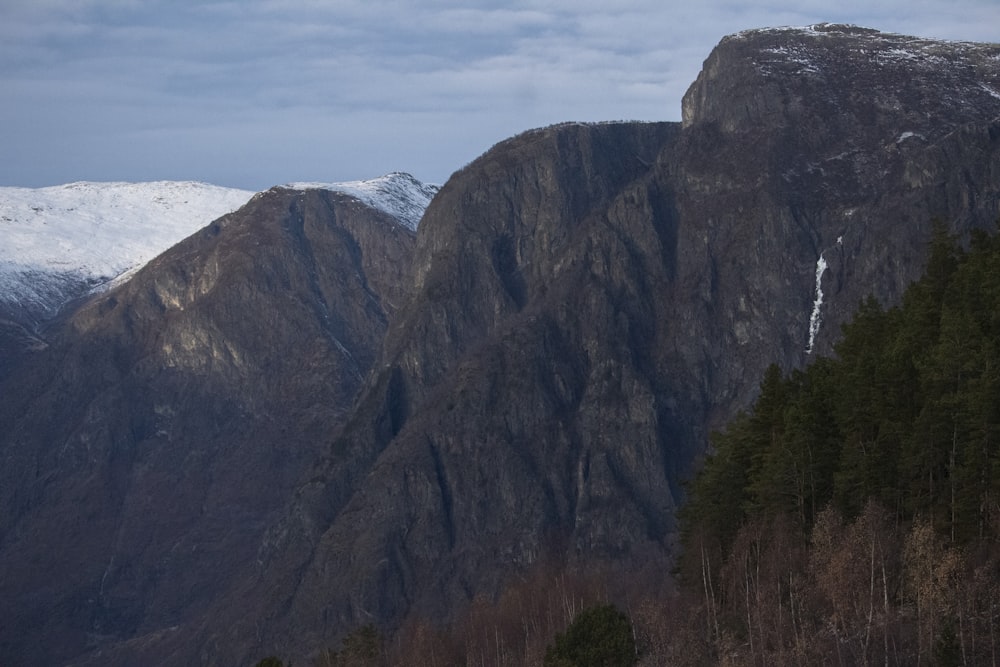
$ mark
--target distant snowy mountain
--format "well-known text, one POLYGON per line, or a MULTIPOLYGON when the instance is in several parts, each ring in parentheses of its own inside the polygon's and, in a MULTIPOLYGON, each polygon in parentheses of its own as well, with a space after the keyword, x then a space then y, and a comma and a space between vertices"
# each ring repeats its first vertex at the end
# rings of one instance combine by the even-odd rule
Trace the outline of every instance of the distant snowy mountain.
POLYGON ((193 182, 106 183, 79 182, 66 185, 34 189, 0 187, 0 304, 18 310, 29 320, 42 320, 52 316, 68 301, 140 267, 163 251, 218 217, 242 206, 254 192, 193 182))
MULTIPOLYGON (((105 183, 83 182, 44 188, 0 187, 0 317, 12 318, 31 325, 53 317, 67 302, 124 278, 167 249, 219 217, 244 205, 254 192, 194 182, 163 182, 139 183, 105 183)), ((408 174, 394 173, 373 180, 342 183, 294 183, 282 187, 297 189, 322 188, 346 193, 377 209, 383 210, 413 230, 438 187, 421 183, 408 174)))

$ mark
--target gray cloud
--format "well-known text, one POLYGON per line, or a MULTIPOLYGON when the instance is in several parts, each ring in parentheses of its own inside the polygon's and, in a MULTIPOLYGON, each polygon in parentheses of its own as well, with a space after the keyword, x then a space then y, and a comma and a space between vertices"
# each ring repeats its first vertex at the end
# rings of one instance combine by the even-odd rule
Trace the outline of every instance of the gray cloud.
POLYGON ((1000 12, 996 0, 850 0, 842 3, 714 0, 676 4, 653 1, 540 0, 464 3, 453 0, 264 0, 207 2, 154 0, 12 0, 0 6, 0 140, 0 185, 45 185, 74 180, 192 178, 256 189, 291 180, 348 180, 402 168, 425 180, 440 181, 497 141, 525 129, 564 120, 679 119, 681 96, 715 43, 726 34, 752 27, 807 24, 824 20, 857 23, 892 31, 953 39, 996 41, 1000 12))

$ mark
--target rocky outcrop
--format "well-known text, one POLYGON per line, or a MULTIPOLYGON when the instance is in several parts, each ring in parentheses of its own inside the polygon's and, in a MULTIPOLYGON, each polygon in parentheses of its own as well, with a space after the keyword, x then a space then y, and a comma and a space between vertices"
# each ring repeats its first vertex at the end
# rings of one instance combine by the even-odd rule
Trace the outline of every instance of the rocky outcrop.
POLYGON ((665 443, 662 428, 674 428, 659 377, 645 364, 655 356, 658 326, 650 298, 666 282, 664 257, 672 230, 651 213, 663 199, 646 176, 660 149, 676 139, 678 127, 670 124, 567 125, 524 135, 498 147, 453 177, 433 201, 422 222, 415 269, 416 292, 389 330, 381 360, 352 418, 312 480, 302 490, 268 557, 279 567, 304 572, 279 607, 288 611, 263 623, 295 642, 333 642, 336 630, 362 623, 368 613, 392 621, 414 606, 439 619, 471 592, 495 590, 509 574, 533 562, 553 544, 572 539, 584 553, 623 557, 648 540, 659 548, 670 541, 676 495, 673 455, 686 445, 665 443))
POLYGON ((762 371, 774 360, 789 369, 832 350, 840 326, 870 292, 889 305, 921 271, 933 218, 961 235, 973 227, 991 228, 1000 213, 1000 47, 930 42, 829 24, 805 29, 751 31, 722 40, 684 100, 684 123, 565 124, 521 134, 495 147, 451 178, 426 210, 411 257, 401 230, 366 240, 356 228, 317 222, 348 217, 335 194, 271 192, 151 265, 127 287, 89 305, 74 318, 42 381, 18 380, 25 396, 12 404, 9 431, 4 506, 17 508, 3 527, 1 592, 37 613, 13 612, 6 654, 36 657, 20 637, 74 637, 48 656, 120 664, 240 664, 273 652, 300 661, 356 626, 374 621, 389 630, 409 613, 444 621, 475 594, 493 595, 539 559, 667 566, 673 553, 682 483, 706 449, 708 433, 753 400, 762 371), (80 574, 58 577, 67 557, 45 554, 49 546, 80 543, 80 574), (40 411, 68 397, 72 421, 46 423, 40 411), (109 549, 71 533, 82 512, 109 549), (181 488, 178 519, 158 506, 181 488), (85 398, 67 389, 84 377, 94 379, 85 398), (94 479, 119 480, 100 495, 89 482, 94 479), (42 623, 40 608, 66 610, 42 623), (62 583, 46 589, 38 572, 62 583))
MULTIPOLYGON (((751 31, 723 39, 684 98, 683 158, 669 168, 680 192, 678 207, 686 212, 683 260, 695 256, 700 244, 719 274, 711 278, 730 286, 713 294, 713 311, 721 317, 710 330, 724 332, 720 342, 729 350, 762 350, 786 367, 803 362, 816 292, 815 272, 821 257, 827 266, 819 286, 824 296, 813 351, 828 354, 843 322, 869 293, 891 304, 920 273, 932 219, 939 218, 959 233, 975 225, 992 227, 999 211, 995 194, 998 184, 995 165, 997 122, 1000 118, 998 46, 926 41, 851 26, 821 25, 808 28, 751 31)), ((679 272, 705 283, 704 263, 696 260, 679 272)), ((747 376, 735 375, 724 392, 751 392, 747 376)))

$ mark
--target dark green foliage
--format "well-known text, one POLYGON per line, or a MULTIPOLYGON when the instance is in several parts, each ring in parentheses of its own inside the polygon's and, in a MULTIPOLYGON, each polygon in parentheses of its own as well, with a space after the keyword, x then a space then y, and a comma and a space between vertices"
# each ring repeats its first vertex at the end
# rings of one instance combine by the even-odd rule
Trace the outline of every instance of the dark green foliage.
POLYGON ((751 517, 791 516, 808 532, 820 509, 831 503, 847 520, 857 516, 870 498, 891 511, 899 522, 919 516, 929 518, 938 532, 959 544, 995 536, 1000 510, 1000 238, 977 232, 964 252, 938 224, 931 243, 926 276, 909 288, 901 306, 886 311, 872 298, 863 303, 845 330, 834 359, 819 359, 804 371, 785 376, 773 365, 764 376, 759 399, 749 413, 740 415, 712 440, 715 451, 691 485, 690 502, 682 514, 683 531, 690 550, 697 534, 698 550, 725 554, 740 527, 751 517))
POLYGON ((368 624, 352 632, 344 638, 342 651, 340 652, 341 664, 345 667, 373 667, 379 663, 381 639, 374 625, 368 624))
POLYGON ((381 638, 375 625, 369 624, 356 629, 345 637, 342 642, 342 648, 339 652, 332 649, 324 650, 313 662, 314 667, 375 667, 379 665, 382 653, 381 646, 381 638))
POLYGON ((545 667, 627 667, 635 664, 637 660, 635 644, 631 625, 628 618, 613 605, 609 604, 586 609, 580 612, 564 633, 557 634, 554 644, 547 648, 544 660, 545 667))
POLYGON ((934 646, 934 664, 938 667, 956 667, 963 664, 961 649, 955 629, 954 620, 948 619, 942 629, 937 641, 934 646))
POLYGON ((284 667, 283 662, 278 658, 274 656, 268 656, 258 662, 255 667, 284 667))
POLYGON ((995 658, 998 615, 995 601, 1000 590, 1000 473, 1000 236, 975 233, 964 251, 938 225, 931 243, 926 276, 908 288, 900 306, 886 310, 872 298, 862 303, 831 358, 819 358, 805 370, 784 375, 774 365, 765 373, 756 405, 713 436, 714 453, 690 485, 689 501, 680 514, 683 545, 679 571, 703 614, 699 627, 717 662, 811 664, 832 653, 855 664, 974 664, 995 658))

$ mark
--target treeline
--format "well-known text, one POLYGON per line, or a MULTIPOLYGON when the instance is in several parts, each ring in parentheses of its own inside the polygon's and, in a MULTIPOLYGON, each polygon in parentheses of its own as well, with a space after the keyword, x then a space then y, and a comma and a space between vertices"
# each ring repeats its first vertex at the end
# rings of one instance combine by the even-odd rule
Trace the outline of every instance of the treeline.
POLYGON ((701 588, 704 655, 735 664, 1000 664, 1000 297, 1000 237, 976 232, 964 251, 938 226, 932 241, 926 275, 908 289, 900 306, 884 311, 873 298, 865 302, 845 331, 834 358, 820 358, 804 370, 786 374, 771 366, 762 382, 758 401, 713 439, 714 452, 690 487, 690 500, 682 513, 684 552, 680 571, 689 591, 701 588))

